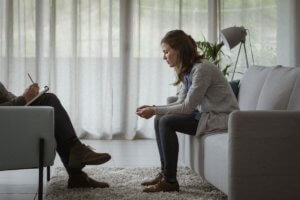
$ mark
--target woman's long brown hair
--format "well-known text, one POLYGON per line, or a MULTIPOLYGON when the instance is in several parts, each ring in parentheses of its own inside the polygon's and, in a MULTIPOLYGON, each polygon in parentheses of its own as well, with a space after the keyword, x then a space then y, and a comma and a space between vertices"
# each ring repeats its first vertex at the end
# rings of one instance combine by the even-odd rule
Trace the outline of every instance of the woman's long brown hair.
POLYGON ((180 63, 181 63, 180 66, 176 66, 175 69, 177 76, 177 81, 172 85, 178 85, 179 83, 184 81, 184 76, 185 74, 190 72, 192 68, 195 63, 199 63, 203 57, 199 54, 197 50, 197 46, 195 41, 191 36, 186 34, 184 31, 180 30, 174 30, 167 32, 167 34, 162 38, 161 43, 162 45, 163 43, 167 44, 173 49, 178 51, 180 63))

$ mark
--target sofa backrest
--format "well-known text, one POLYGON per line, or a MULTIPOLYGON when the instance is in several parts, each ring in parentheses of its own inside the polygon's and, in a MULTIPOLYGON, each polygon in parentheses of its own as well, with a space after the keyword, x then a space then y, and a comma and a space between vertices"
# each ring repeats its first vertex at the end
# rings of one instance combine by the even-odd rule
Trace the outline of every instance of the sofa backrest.
POLYGON ((240 83, 240 87, 238 99, 239 103, 240 110, 300 110, 300 67, 293 68, 289 67, 276 66, 272 67, 256 66, 251 66, 246 72, 243 77, 240 83))

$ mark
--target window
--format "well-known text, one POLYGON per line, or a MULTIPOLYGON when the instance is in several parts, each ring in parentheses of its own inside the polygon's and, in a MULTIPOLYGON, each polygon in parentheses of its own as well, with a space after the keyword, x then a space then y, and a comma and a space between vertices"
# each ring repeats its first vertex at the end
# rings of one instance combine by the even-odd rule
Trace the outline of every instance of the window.
MULTIPOLYGON (((264 65, 275 65, 277 61, 276 59, 277 45, 277 7, 276 0, 268 0, 264 1, 260 0, 254 0, 250 1, 246 0, 222 0, 220 5, 221 9, 221 23, 221 29, 233 26, 244 26, 251 33, 247 35, 246 40, 246 45, 249 63, 250 67, 252 64, 250 41, 251 39, 251 42, 254 55, 255 64, 264 65)), ((245 62, 244 52, 245 51, 241 50, 238 66, 240 66, 237 70, 241 72, 245 70, 246 63, 245 62)), ((238 48, 239 47, 235 47, 231 52, 225 50, 227 54, 231 56, 233 66, 237 56, 238 48)), ((242 76, 240 75, 237 74, 237 78, 242 76)))

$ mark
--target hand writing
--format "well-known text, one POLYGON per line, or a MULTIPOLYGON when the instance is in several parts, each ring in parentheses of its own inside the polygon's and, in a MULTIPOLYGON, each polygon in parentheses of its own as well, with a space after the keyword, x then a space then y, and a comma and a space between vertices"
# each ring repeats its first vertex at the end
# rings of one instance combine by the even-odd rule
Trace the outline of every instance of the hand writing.
POLYGON ((23 94, 24 99, 25 97, 26 102, 28 102, 32 99, 37 95, 38 95, 39 91, 39 87, 37 83, 33 83, 35 84, 30 85, 25 91, 23 94))

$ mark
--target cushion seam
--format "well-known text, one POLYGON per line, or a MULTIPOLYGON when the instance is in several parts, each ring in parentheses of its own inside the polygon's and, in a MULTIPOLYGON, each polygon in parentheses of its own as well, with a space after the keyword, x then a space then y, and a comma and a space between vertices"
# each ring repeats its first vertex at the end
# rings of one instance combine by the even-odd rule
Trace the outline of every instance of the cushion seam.
POLYGON ((287 110, 289 110, 290 103, 292 94, 294 93, 297 80, 298 80, 298 77, 297 77, 294 82, 293 86, 292 91, 289 96, 289 100, 287 106, 287 110))
POLYGON ((265 86, 265 84, 268 78, 274 69, 273 67, 272 71, 271 69, 266 76, 266 78, 265 78, 262 86, 260 92, 259 90, 259 94, 256 106, 255 110, 259 109, 258 108, 259 103, 261 98, 263 89, 265 86))

